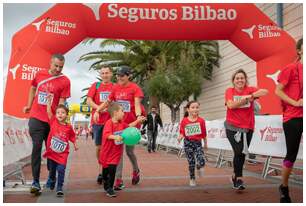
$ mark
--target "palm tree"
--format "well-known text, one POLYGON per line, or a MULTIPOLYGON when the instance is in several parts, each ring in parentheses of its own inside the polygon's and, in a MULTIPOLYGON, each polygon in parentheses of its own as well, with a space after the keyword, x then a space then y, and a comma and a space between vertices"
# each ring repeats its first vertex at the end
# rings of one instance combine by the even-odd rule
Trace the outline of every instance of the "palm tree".
MULTIPOLYGON (((220 57, 219 52, 219 47, 217 41, 147 41, 121 40, 107 39, 100 42, 101 51, 90 52, 81 56, 79 61, 94 61, 94 63, 88 68, 97 70, 102 65, 107 65, 113 67, 117 67, 123 65, 128 65, 133 68, 133 78, 141 87, 145 88, 145 82, 149 81, 156 73, 156 72, 176 70, 183 65, 187 66, 199 75, 206 79, 211 79, 212 71, 214 66, 219 66, 218 61, 220 57), (122 51, 106 50, 107 46, 117 46, 122 47, 122 51), (188 65, 184 63, 188 61, 188 65), (179 61, 183 64, 178 64, 179 61)), ((150 96, 150 102, 158 106, 158 101, 154 96, 150 96)), ((94 41, 93 39, 88 39, 83 42, 86 43, 90 43, 94 41)), ((195 96, 199 95, 196 91, 195 96)))

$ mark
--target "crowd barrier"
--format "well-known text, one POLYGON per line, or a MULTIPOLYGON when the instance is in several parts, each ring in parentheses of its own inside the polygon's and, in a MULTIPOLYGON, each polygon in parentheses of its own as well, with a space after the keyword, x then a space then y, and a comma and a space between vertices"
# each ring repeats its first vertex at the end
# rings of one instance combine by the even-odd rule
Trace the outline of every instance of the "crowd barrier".
MULTIPOLYGON (((269 171, 272 157, 284 157, 286 153, 286 147, 284 134, 282 126, 282 116, 278 115, 270 115, 268 116, 256 116, 254 134, 249 148, 249 152, 254 154, 265 155, 267 157, 263 171, 263 177, 265 177, 269 171)), ((4 114, 3 119, 3 165, 5 166, 17 162, 31 154, 32 146, 32 141, 28 129, 28 119, 21 119, 5 115, 4 114)), ((219 120, 206 121, 208 148, 211 149, 217 149, 218 153, 216 159, 216 166, 220 166, 225 158, 224 151, 231 151, 232 149, 226 137, 224 125, 224 119, 217 119, 219 120)), ((165 123, 163 128, 159 128, 158 134, 156 142, 159 149, 165 148, 168 151, 174 150, 177 151, 180 157, 183 153, 183 140, 179 143, 176 141, 179 134, 179 124, 165 123)), ((303 159, 303 139, 302 137, 297 159, 303 159)))
MULTIPOLYGON (((267 156, 266 160, 264 162, 264 166, 262 176, 266 177, 269 172, 269 169, 273 168, 271 162, 272 158, 276 157, 281 158, 285 157, 286 151, 286 146, 284 133, 282 125, 282 115, 272 115, 266 116, 255 116, 255 127, 253 137, 251 143, 249 147, 249 153, 267 156)), ((206 121, 207 139, 209 149, 217 149, 216 160, 216 167, 221 166, 226 161, 232 159, 225 156, 226 151, 232 151, 232 148, 226 136, 224 125, 225 119, 217 119, 219 120, 206 121)), ((165 123, 163 129, 159 127, 159 131, 157 139, 158 148, 166 148, 167 151, 172 148, 176 149, 178 151, 178 155, 182 156, 183 150, 183 142, 178 143, 176 139, 179 134, 179 126, 177 123, 173 124, 169 123, 165 123)), ((302 138, 298 154, 297 159, 303 159, 303 138, 302 138)))

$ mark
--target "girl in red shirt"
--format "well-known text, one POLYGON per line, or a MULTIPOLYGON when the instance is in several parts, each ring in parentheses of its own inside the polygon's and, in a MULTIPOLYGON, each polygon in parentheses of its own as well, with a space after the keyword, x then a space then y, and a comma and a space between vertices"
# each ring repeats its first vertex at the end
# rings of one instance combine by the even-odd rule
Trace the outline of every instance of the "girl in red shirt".
POLYGON ((225 104, 227 107, 226 119, 225 123, 226 133, 228 139, 233 149, 234 153, 233 163, 234 167, 234 172, 231 179, 232 179, 233 187, 235 189, 241 190, 245 189, 242 178, 242 174, 245 157, 248 153, 248 148, 250 144, 254 128, 255 123, 254 110, 254 99, 265 95, 269 92, 265 89, 259 89, 255 87, 248 86, 247 75, 244 70, 240 69, 233 74, 232 79, 233 87, 228 88, 225 93, 225 104))
POLYGON ((197 170, 199 171, 199 175, 202 176, 203 174, 203 168, 205 164, 204 155, 202 148, 202 139, 204 139, 204 148, 207 149, 206 131, 205 120, 199 117, 199 108, 200 104, 196 101, 190 101, 186 106, 187 111, 185 114, 183 119, 180 124, 180 134, 178 137, 178 143, 184 138, 184 148, 188 162, 189 166, 190 180, 190 186, 196 186, 195 177, 195 165, 196 167, 195 156, 197 160, 197 170))
POLYGON ((48 137, 46 147, 46 151, 43 156, 43 157, 47 158, 48 164, 49 176, 46 185, 46 187, 52 190, 55 188, 56 178, 56 172, 58 173, 57 186, 57 196, 64 196, 63 190, 63 186, 65 174, 65 170, 68 157, 69 153, 69 141, 73 142, 75 151, 78 149, 76 142, 76 137, 72 127, 70 124, 66 123, 66 118, 67 120, 69 110, 65 106, 61 104, 57 107, 55 112, 55 116, 53 116, 51 109, 52 96, 49 94, 47 97, 47 112, 49 120, 50 128, 49 136, 48 137))
POLYGON ((278 77, 278 84, 275 91, 276 95, 279 96, 282 101, 283 111, 283 127, 285 135, 287 152, 285 158, 283 162, 282 179, 282 183, 279 187, 280 197, 280 202, 285 203, 290 203, 291 199, 289 195, 288 181, 290 174, 298 153, 302 134, 303 132, 303 63, 302 65, 303 57, 303 39, 300 39, 297 43, 297 47, 298 61, 285 67, 281 72, 278 77))

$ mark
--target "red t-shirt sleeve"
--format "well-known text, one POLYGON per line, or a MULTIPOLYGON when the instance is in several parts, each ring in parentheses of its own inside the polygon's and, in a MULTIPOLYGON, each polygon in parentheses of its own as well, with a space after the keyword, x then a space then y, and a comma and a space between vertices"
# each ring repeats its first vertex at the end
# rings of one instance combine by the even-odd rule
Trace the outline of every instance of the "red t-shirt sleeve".
POLYGON ((201 128, 203 132, 203 138, 206 138, 207 135, 206 126, 205 120, 203 120, 201 126, 203 128, 201 128))
POLYGON ((249 90, 251 94, 259 90, 258 89, 257 87, 256 87, 249 87, 249 90))
POLYGON ((73 142, 74 144, 76 140, 76 135, 71 125, 70 126, 70 132, 69 141, 73 142))
POLYGON ((284 68, 280 73, 278 76, 278 80, 276 80, 284 86, 286 86, 288 83, 290 79, 291 73, 291 69, 288 65, 288 67, 284 68))
POLYGON ((66 85, 62 91, 60 95, 61 98, 69 98, 70 96, 70 90, 71 84, 70 86, 70 81, 67 77, 67 81, 66 85))
POLYGON ((107 140, 108 137, 113 134, 112 128, 111 125, 111 121, 107 121, 103 129, 103 137, 102 135, 103 139, 107 140))
POLYGON ((57 120, 55 116, 56 115, 52 115, 51 119, 49 119, 49 124, 50 126, 55 123, 56 119, 57 120))
POLYGON ((38 72, 33 80, 32 80, 31 84, 33 87, 37 87, 38 84, 37 79, 38 75, 39 77, 39 72, 38 72))
POLYGON ((96 92, 96 83, 93 83, 89 89, 87 95, 87 96, 92 98, 93 100, 96 92))
POLYGON ((136 97, 143 98, 144 96, 144 95, 141 89, 138 85, 134 84, 135 96, 136 97))
POLYGON ((179 129, 180 135, 181 133, 184 137, 185 136, 184 132, 185 122, 184 124, 184 119, 183 119, 180 124, 180 131, 179 129))
POLYGON ((233 99, 233 95, 232 88, 228 88, 225 93, 225 106, 227 102, 228 101, 233 99))

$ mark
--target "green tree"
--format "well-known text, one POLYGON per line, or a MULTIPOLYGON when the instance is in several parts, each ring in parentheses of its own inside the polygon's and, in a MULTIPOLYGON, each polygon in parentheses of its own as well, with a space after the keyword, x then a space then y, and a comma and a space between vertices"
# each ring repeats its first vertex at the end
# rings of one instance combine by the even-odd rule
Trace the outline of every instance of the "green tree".
MULTIPOLYGON (((219 52, 219 47, 217 41, 145 41, 123 40, 116 40, 108 39, 102 41, 100 45, 102 50, 88 53, 81 56, 79 61, 95 61, 88 69, 98 69, 102 65, 108 65, 114 67, 122 65, 127 65, 133 68, 133 80, 143 87, 146 93, 149 93, 150 101, 157 105, 157 99, 165 103, 174 113, 182 102, 186 100, 192 95, 196 98, 201 92, 201 87, 200 85, 204 78, 210 80, 214 66, 219 66, 218 61, 220 57, 219 52), (193 84, 190 84, 188 88, 192 88, 182 93, 176 93, 181 91, 174 90, 171 92, 177 100, 170 106, 172 102, 167 100, 161 94, 168 95, 166 91, 158 93, 155 88, 165 88, 162 90, 170 90, 172 82, 177 88, 179 80, 183 82, 190 79, 193 84), (122 51, 106 50, 107 46, 118 46, 122 48, 122 51), (157 84, 164 84, 169 86, 165 87, 163 85, 157 86, 157 84), (195 84, 196 89, 192 89, 195 84), (177 97, 181 95, 183 97, 177 97)), ((91 40, 86 40, 90 42, 91 40)))

